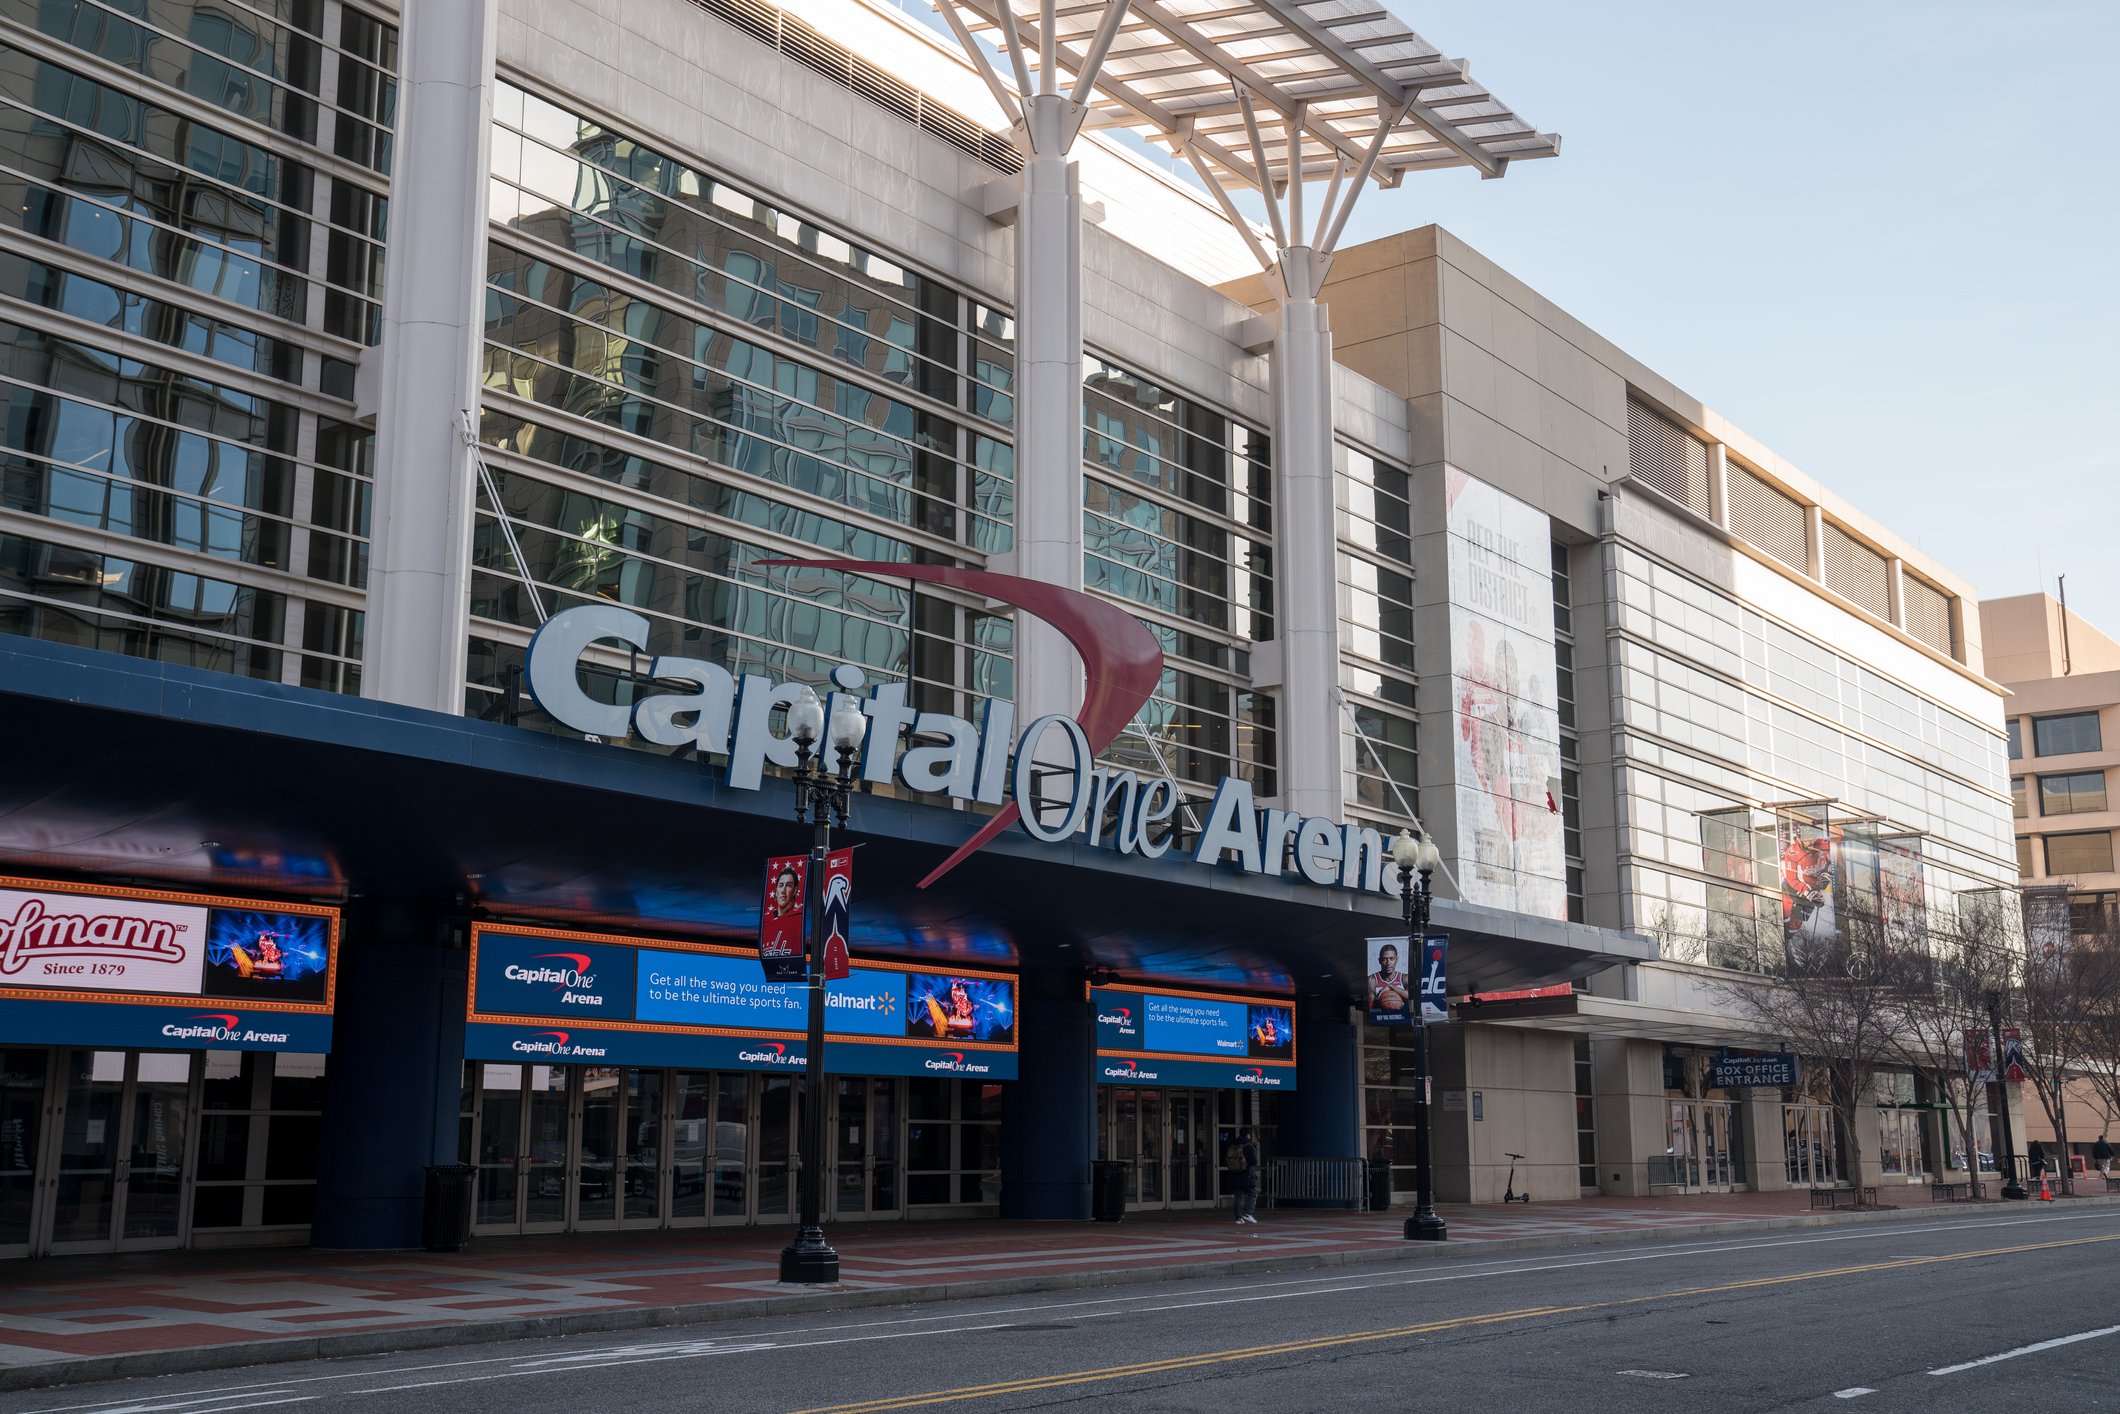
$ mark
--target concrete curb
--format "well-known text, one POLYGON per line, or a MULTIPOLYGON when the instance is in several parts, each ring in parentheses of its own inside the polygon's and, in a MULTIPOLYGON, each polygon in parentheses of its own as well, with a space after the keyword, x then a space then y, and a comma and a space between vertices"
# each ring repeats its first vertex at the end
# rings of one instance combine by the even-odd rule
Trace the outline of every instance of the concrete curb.
MULTIPOLYGON (((1139 1285, 1189 1279, 1497 1256, 1583 1247, 1603 1247, 1748 1236, 1783 1231, 1882 1224, 2006 1210, 1998 1201, 1968 1205, 1934 1205, 1869 1212, 1832 1212, 1649 1229, 1488 1241, 1462 1246, 1409 1243, 1377 1248, 1224 1260, 1186 1267, 1180 1274, 1163 1267, 951 1282, 925 1286, 842 1290, 717 1301, 632 1307, 538 1317, 465 1321, 448 1325, 348 1332, 214 1346, 65 1359, 0 1369, 0 1392, 85 1383, 447 1347, 498 1341, 651 1329, 749 1318, 936 1303, 969 1298, 1139 1285)), ((2120 1207, 2120 1196, 2083 1197, 2065 1200, 2069 1207, 2120 1207)), ((2036 1211, 2040 1205, 2011 1205, 2009 1213, 2036 1211)))

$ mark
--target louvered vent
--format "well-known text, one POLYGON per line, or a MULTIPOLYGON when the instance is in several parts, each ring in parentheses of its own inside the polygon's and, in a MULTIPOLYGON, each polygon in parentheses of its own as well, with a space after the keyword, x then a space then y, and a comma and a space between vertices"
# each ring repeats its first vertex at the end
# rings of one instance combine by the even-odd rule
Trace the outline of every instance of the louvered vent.
POLYGON ((741 29, 790 58, 927 131, 999 171, 1012 174, 1022 171, 1023 159, 1006 133, 993 133, 863 59, 803 21, 759 0, 692 0, 695 5, 741 29))
POLYGON ((1903 593, 1907 632, 1920 641, 1953 658, 1959 657, 1952 627, 1951 597, 1938 588, 1909 574, 1904 576, 1903 593))
POLYGON ((1810 573, 1804 505, 1771 485, 1750 470, 1733 461, 1727 465, 1730 529, 1735 535, 1794 568, 1810 573))
POLYGON ((1824 581, 1828 588, 1878 617, 1890 619, 1889 571, 1886 558, 1856 540, 1835 523, 1827 522, 1824 528, 1825 569, 1824 581))
POLYGON ((1630 475, 1704 517, 1710 513, 1707 479, 1707 446, 1672 420, 1631 398, 1627 405, 1630 475))

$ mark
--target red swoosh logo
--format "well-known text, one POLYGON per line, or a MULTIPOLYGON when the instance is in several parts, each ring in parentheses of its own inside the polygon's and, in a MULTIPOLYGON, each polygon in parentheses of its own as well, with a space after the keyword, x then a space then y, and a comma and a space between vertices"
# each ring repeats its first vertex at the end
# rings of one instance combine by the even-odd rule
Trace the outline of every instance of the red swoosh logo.
POLYGON ((205 1019, 219 1021, 225 1028, 232 1029, 238 1025, 238 1016, 231 1014, 223 1014, 205 1013, 203 1014, 193 1014, 192 1019, 205 1019))
POLYGON ((574 964, 574 971, 581 972, 587 970, 591 961, 590 956, 579 954, 556 953, 550 954, 533 955, 533 960, 551 959, 564 959, 574 964))
POLYGON ((557 1038, 557 1044, 564 1045, 568 1043, 570 1033, 565 1031, 550 1030, 530 1033, 534 1036, 549 1036, 557 1038))
MULTIPOLYGON (((775 559, 759 561, 759 565, 813 568, 932 582, 971 592, 1026 611, 1058 629, 1075 649, 1085 669, 1085 697, 1076 714, 1093 754, 1102 752, 1130 723, 1156 687, 1165 661, 1160 645, 1148 629, 1126 611, 1086 593, 1030 579, 965 568, 840 559, 807 560, 775 559)), ((926 889, 1020 818, 1020 807, 1012 800, 917 885, 926 889)))

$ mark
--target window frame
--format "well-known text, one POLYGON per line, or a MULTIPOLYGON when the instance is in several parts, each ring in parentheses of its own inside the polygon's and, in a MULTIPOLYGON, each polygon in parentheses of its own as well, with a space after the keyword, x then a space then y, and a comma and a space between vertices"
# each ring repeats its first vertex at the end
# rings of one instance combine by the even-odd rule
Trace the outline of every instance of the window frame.
POLYGON ((2033 728, 2033 753, 2035 757, 2078 755, 2096 752, 2103 750, 2101 716, 2096 709, 2036 716, 2031 719, 2033 728), (2042 729, 2064 723, 2072 723, 2089 720, 2092 738, 2088 745, 2064 748, 2048 749, 2042 729))

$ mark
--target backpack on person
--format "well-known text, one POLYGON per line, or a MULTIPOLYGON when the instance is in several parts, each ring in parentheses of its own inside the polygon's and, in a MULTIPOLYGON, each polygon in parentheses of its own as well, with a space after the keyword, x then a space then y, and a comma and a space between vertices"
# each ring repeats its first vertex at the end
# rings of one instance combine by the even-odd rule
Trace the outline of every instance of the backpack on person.
POLYGON ((1241 1140, 1231 1143, 1225 1151, 1224 1166, 1228 1171, 1241 1173, 1249 1171, 1250 1163, 1245 1151, 1245 1147, 1241 1140))

